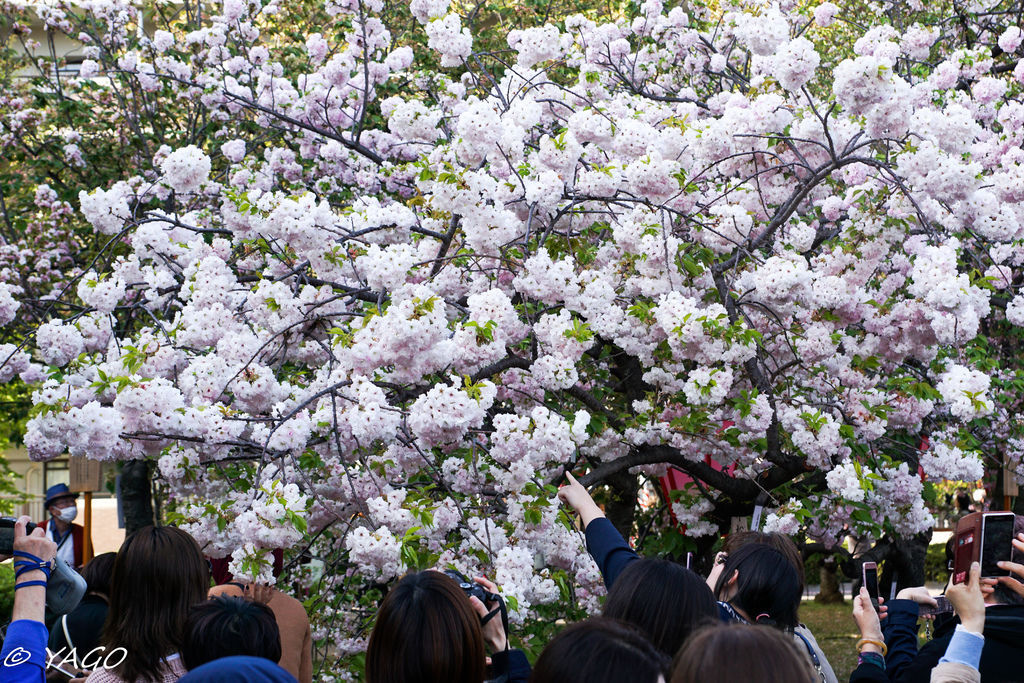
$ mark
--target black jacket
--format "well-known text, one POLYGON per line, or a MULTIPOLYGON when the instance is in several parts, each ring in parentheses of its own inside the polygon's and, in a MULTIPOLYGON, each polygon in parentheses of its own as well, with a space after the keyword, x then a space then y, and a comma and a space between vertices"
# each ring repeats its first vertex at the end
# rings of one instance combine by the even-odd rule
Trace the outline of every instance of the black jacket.
MULTIPOLYGON (((994 605, 986 608, 984 635, 985 640, 979 667, 982 683, 1024 683, 1024 606, 1008 605, 994 605)), ((890 643, 890 655, 887 659, 887 672, 892 683, 929 683, 931 671, 945 653, 959 619, 954 617, 936 625, 933 639, 924 645, 914 658, 902 663, 892 662, 893 644, 890 643)), ((890 627, 897 624, 892 620, 894 604, 906 601, 893 601, 889 604, 890 613, 889 624, 884 625, 887 644, 890 638, 890 627)), ((916 604, 913 615, 916 621, 916 604)))
MULTIPOLYGON (((95 594, 91 593, 83 597, 78 606, 67 615, 67 628, 79 662, 98 645, 108 610, 107 600, 95 594)), ((55 656, 54 663, 59 664, 72 653, 64 633, 62 618, 59 617, 50 630, 48 647, 55 656)), ((69 669, 73 668, 72 662, 69 658, 64 668, 69 669)))

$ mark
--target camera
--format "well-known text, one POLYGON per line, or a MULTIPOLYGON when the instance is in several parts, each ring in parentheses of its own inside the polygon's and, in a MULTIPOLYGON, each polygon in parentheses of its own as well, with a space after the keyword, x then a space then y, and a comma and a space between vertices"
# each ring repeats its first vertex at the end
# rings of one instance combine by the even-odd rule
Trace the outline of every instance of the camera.
POLYGON ((501 602, 500 596, 494 593, 487 591, 482 585, 470 580, 459 572, 455 570, 446 570, 444 573, 455 581, 463 591, 467 597, 476 597, 485 605, 492 602, 501 602))
MULTIPOLYGON (((0 554, 5 555, 13 555, 14 527, 17 520, 10 517, 0 517, 0 554)), ((25 534, 28 535, 36 528, 36 524, 32 522, 27 522, 25 534)))
MULTIPOLYGON (((46 586, 46 604, 48 609, 55 614, 65 614, 73 610, 79 603, 86 591, 87 587, 85 579, 62 559, 58 557, 54 559, 53 566, 46 586)), ((0 522, 0 554, 13 555, 14 529, 16 519, 9 517, 1 517, 0 522)), ((26 526, 26 534, 31 533, 37 526, 30 521, 26 526)))

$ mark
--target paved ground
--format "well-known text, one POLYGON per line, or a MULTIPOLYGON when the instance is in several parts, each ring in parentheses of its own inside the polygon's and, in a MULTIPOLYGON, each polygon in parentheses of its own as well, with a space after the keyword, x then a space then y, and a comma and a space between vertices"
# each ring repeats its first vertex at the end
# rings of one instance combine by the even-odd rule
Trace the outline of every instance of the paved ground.
MULTIPOLYGON (((124 539, 124 530, 117 527, 117 501, 113 498, 93 500, 93 530, 92 534, 94 553, 98 554, 106 552, 116 552, 119 548, 124 539)), ((82 521, 81 507, 78 521, 82 521)))

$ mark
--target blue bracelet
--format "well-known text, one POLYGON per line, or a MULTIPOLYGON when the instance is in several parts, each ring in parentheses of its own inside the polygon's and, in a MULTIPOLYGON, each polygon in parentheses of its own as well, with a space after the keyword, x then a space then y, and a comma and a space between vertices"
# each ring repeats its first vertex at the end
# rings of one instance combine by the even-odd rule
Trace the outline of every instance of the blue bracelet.
POLYGON ((47 581, 43 580, 33 580, 31 581, 27 581, 20 583, 15 583, 15 590, 20 588, 34 586, 38 586, 47 587, 47 581))
POLYGON ((40 558, 30 553, 18 550, 14 550, 13 556, 27 558, 26 560, 16 560, 14 563, 16 578, 28 572, 42 570, 48 579, 51 573, 50 562, 44 561, 40 558))

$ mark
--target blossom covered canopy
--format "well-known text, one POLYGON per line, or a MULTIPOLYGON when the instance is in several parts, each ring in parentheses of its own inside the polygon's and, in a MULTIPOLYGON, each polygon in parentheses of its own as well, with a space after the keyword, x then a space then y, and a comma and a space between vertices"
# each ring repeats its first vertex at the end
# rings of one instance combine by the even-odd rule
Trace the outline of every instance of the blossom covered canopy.
MULTIPOLYGON (((27 331, 3 346, 1 380, 31 383, 36 409, 24 441, 34 458, 70 453, 111 460, 153 458, 173 498, 177 519, 214 555, 231 555, 236 574, 267 574, 267 549, 312 543, 345 581, 387 582, 414 565, 488 566, 521 620, 566 599, 594 609, 600 577, 552 498, 565 470, 587 470, 592 484, 625 472, 656 476, 672 463, 703 483, 669 505, 690 536, 707 538, 764 491, 774 497, 768 527, 835 543, 847 524, 871 534, 914 535, 933 524, 922 496, 922 478, 979 479, 984 453, 1023 477, 1013 357, 1000 345, 1023 325, 1024 127, 1020 30, 979 9, 972 43, 922 9, 907 11, 900 31, 880 7, 796 2, 677 6, 646 0, 637 15, 603 23, 578 14, 508 32, 506 53, 481 50, 467 18, 445 0, 411 0, 416 39, 399 45, 377 0, 325 3, 332 24, 294 44, 265 33, 286 2, 227 0, 183 32, 178 24, 137 32, 130 5, 115 1, 39 10, 48 27, 83 39, 87 57, 66 96, 113 108, 135 125, 177 107, 207 122, 203 132, 171 136, 136 156, 130 174, 62 199, 47 185, 34 193, 34 210, 62 222, 74 211, 101 240, 101 258, 48 272, 39 286, 9 274, 0 286, 0 323, 27 331), (122 86, 145 107, 117 110, 122 86), (844 55, 824 48, 848 42, 844 55)), ((23 137, 32 103, 12 97, 4 102, 8 147, 23 137)), ((91 133, 62 129, 66 164, 85 163, 91 133)), ((338 638, 360 632, 347 615, 338 638)))

